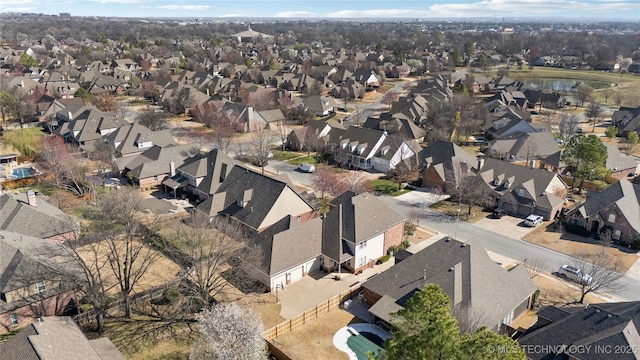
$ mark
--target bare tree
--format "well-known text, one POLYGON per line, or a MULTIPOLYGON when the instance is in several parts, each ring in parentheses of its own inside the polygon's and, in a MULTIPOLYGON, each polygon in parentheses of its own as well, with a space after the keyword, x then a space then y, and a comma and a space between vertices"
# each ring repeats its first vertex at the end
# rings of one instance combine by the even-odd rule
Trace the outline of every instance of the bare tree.
POLYGON ((91 151, 89 155, 94 164, 95 167, 102 179, 104 184, 107 175, 117 169, 114 159, 115 159, 115 151, 114 147, 110 144, 102 141, 98 141, 95 145, 93 151, 91 151))
POLYGON ((201 337, 193 344, 189 358, 193 360, 200 359, 232 359, 261 360, 267 358, 265 342, 262 336, 264 330, 260 316, 255 310, 232 303, 227 304, 218 304, 209 309, 205 310, 198 315, 198 327, 201 337))
POLYGON ((591 281, 581 281, 578 285, 580 293, 579 303, 583 303, 586 295, 590 293, 602 290, 613 290, 618 289, 620 285, 617 282, 624 274, 620 272, 620 263, 606 253, 604 245, 599 253, 593 254, 584 254, 574 261, 572 264, 584 274, 591 276, 591 281))
POLYGON ((252 132, 251 141, 251 146, 253 150, 253 154, 254 160, 256 165, 262 168, 262 172, 264 173, 264 168, 268 163, 269 158, 271 153, 271 146, 274 141, 274 137, 271 130, 265 128, 261 128, 252 132))
POLYGON ((105 92, 94 96, 91 100, 92 104, 102 111, 107 112, 112 112, 114 113, 118 111, 118 103, 115 97, 110 94, 105 92))
POLYGON ((86 174, 89 170, 87 166, 82 162, 75 158, 69 145, 58 135, 41 137, 40 142, 40 151, 37 156, 36 160, 43 169, 51 172, 54 176, 55 185, 59 187, 70 191, 77 195, 82 195, 91 193, 93 189, 91 185, 86 178, 86 174))
POLYGON ((467 305, 458 304, 452 308, 451 315, 458 321, 458 325, 460 329, 461 334, 471 334, 476 330, 480 328, 489 320, 486 315, 482 313, 477 309, 475 309, 467 305))
POLYGON ((129 112, 130 107, 130 103, 126 101, 119 101, 118 104, 118 116, 122 119, 126 119, 127 116, 129 112))
POLYGON ((603 113, 603 109, 601 105, 595 101, 591 101, 588 106, 586 112, 587 117, 591 120, 592 124, 592 132, 596 132, 595 131, 596 124, 598 120, 603 113))
POLYGON ((148 106, 139 112, 137 116, 137 122, 142 125, 153 131, 163 130, 169 128, 166 116, 162 113, 156 112, 154 108, 148 106))
POLYGON ((399 95, 391 89, 386 92, 386 93, 382 95, 381 101, 390 109, 393 102, 398 101, 399 95))
POLYGON ((283 151, 285 150, 285 146, 288 134, 289 134, 290 130, 286 125, 286 119, 281 119, 283 120, 278 121, 276 127, 277 125, 277 133, 280 139, 281 143, 281 150, 283 151))
POLYGON ((575 88, 574 93, 574 95, 576 99, 576 108, 578 103, 582 106, 584 105, 584 102, 588 101, 591 97, 594 90, 591 86, 584 84, 580 84, 575 88))
POLYGON ((546 271, 546 265, 543 259, 529 259, 525 258, 523 261, 523 264, 529 275, 531 279, 535 278, 537 276, 545 271, 546 271))
POLYGON ((467 215, 471 215, 473 206, 484 206, 489 200, 491 192, 484 182, 481 177, 470 172, 470 169, 465 169, 464 166, 458 166, 459 169, 453 169, 458 173, 447 182, 447 188, 453 197, 453 198, 457 200, 459 205, 466 204, 468 208, 467 215))
POLYGON ((195 212, 176 228, 177 242, 181 244, 180 248, 188 255, 192 263, 186 274, 184 284, 186 295, 190 301, 190 305, 195 308, 208 307, 213 303, 217 295, 224 294, 228 288, 229 281, 224 276, 244 276, 244 272, 239 272, 237 268, 229 266, 228 262, 241 254, 244 261, 250 260, 252 248, 248 244, 248 239, 238 225, 223 218, 216 218, 211 222, 208 216, 199 212, 195 212))
POLYGON ((104 230, 105 237, 103 244, 108 248, 106 261, 115 279, 124 302, 125 317, 131 318, 132 314, 131 303, 131 296, 134 290, 153 263, 160 258, 161 254, 148 247, 145 238, 148 234, 148 230, 142 222, 140 211, 143 209, 141 196, 137 189, 132 187, 124 187, 120 189, 108 192, 99 197, 97 203, 100 216, 98 220, 104 230))
POLYGON ((321 198, 324 198, 326 192, 332 196, 336 196, 345 191, 346 188, 333 168, 324 166, 317 167, 312 179, 314 186, 317 190, 321 191, 321 198))
POLYGON ((563 113, 560 118, 558 126, 560 134, 561 139, 566 140, 574 134, 575 134, 580 124, 580 120, 578 116, 574 114, 563 113))

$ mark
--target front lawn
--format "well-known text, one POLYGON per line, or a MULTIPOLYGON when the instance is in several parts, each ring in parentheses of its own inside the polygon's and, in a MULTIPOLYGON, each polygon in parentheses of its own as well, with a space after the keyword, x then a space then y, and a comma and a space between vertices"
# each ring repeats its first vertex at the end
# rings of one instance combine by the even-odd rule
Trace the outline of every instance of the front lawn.
POLYGON ((398 196, 406 193, 412 190, 407 188, 398 189, 398 184, 390 180, 382 178, 377 178, 379 179, 371 180, 370 184, 370 188, 375 192, 387 195, 394 196, 398 196))
POLYGON ((458 216, 458 209, 460 209, 460 221, 467 221, 472 223, 480 220, 487 217, 491 212, 486 211, 481 207, 477 206, 473 206, 469 217, 468 212, 468 205, 464 204, 459 205, 457 201, 452 200, 448 199, 444 199, 435 203, 430 206, 431 209, 449 216, 456 217, 458 216))

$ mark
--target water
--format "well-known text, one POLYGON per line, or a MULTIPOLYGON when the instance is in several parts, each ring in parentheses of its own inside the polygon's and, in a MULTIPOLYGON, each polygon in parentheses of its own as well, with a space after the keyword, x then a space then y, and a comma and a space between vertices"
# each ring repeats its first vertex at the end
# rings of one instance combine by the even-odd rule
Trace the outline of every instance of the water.
POLYGON ((34 175, 34 170, 33 172, 31 168, 17 168, 12 170, 12 178, 15 179, 19 179, 29 177, 34 175))
POLYGON ((541 87, 556 92, 572 92, 577 85, 581 83, 588 85, 595 89, 608 87, 611 85, 605 83, 589 81, 567 80, 541 80, 542 83, 538 82, 526 82, 525 87, 529 87, 533 89, 537 89, 541 87))

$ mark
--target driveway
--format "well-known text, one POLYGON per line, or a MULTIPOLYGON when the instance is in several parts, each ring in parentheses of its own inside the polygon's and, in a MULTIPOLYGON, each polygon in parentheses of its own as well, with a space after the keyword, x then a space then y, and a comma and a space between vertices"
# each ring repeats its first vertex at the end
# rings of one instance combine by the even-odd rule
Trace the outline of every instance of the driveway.
MULTIPOLYGON (((482 228, 514 238, 521 239, 535 228, 526 226, 523 219, 510 216, 505 216, 500 219, 486 218, 480 220, 474 223, 474 225, 482 228)), ((537 225, 540 226, 545 227, 551 222, 547 221, 537 225)))
POLYGON ((285 290, 278 290, 278 298, 281 304, 281 309, 280 314, 283 318, 288 319, 314 307, 324 301, 364 282, 369 278, 381 272, 386 270, 396 262, 392 258, 383 264, 364 270, 360 275, 356 275, 349 273, 342 273, 339 280, 333 279, 337 272, 326 274, 323 272, 315 272, 285 287, 285 290))

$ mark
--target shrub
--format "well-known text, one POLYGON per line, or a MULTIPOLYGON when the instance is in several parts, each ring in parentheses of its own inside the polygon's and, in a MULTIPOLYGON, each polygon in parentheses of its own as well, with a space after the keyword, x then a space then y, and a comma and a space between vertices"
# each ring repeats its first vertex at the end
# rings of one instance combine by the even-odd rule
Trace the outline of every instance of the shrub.
POLYGON ((404 231, 406 235, 414 235, 417 227, 418 226, 414 223, 407 221, 404 225, 404 231))
POLYGON ((588 237, 590 234, 589 230, 581 226, 573 224, 565 223, 564 225, 564 229, 568 232, 574 234, 585 237, 588 237))
POLYGON ((175 289, 170 288, 166 288, 163 292, 163 296, 162 299, 163 303, 168 304, 173 304, 177 302, 180 299, 181 295, 179 291, 175 289))
POLYGON ((390 255, 385 255, 381 257, 377 260, 377 262, 375 263, 380 264, 387 262, 390 258, 390 255))
POLYGON ((633 248, 637 250, 640 250, 640 237, 639 237, 635 239, 632 245, 633 248))

